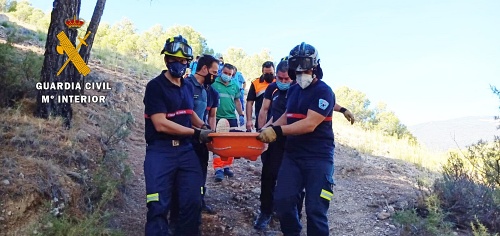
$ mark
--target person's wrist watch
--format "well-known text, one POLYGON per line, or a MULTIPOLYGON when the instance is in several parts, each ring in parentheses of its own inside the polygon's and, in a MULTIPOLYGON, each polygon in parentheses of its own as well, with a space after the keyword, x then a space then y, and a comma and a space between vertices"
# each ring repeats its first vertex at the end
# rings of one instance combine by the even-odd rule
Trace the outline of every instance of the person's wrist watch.
POLYGON ((342 108, 338 111, 341 113, 345 113, 346 110, 347 112, 347 109, 343 107, 340 107, 342 108))

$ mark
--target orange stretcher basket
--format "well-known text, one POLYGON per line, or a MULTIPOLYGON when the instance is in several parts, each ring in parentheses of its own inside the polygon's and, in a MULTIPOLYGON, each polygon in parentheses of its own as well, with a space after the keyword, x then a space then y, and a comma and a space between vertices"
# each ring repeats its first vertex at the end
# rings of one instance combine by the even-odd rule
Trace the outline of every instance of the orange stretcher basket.
POLYGON ((218 133, 212 133, 208 136, 213 138, 212 142, 208 143, 207 144, 208 149, 214 153, 220 156, 222 160, 226 160, 230 157, 236 157, 234 158, 242 157, 252 161, 256 161, 258 157, 265 149, 265 144, 255 138, 260 134, 258 133, 236 132, 222 132, 218 133))

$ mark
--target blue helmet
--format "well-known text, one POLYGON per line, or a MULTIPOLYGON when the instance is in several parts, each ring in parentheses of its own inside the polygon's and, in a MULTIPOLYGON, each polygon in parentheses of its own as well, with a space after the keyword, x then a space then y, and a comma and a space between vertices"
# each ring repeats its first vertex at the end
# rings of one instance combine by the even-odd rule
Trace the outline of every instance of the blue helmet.
POLYGON ((294 47, 290 52, 288 59, 289 67, 296 71, 303 71, 310 70, 316 67, 319 63, 319 59, 318 52, 312 45, 302 42, 301 44, 294 47))

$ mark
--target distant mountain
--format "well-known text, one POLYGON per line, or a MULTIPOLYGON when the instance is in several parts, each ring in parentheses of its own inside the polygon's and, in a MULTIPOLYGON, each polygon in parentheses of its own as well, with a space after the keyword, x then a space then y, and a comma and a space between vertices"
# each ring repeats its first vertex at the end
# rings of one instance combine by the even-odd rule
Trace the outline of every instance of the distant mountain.
POLYGON ((500 132, 497 128, 499 121, 495 121, 493 117, 486 116, 466 117, 442 121, 436 121, 419 124, 408 127, 412 134, 416 136, 419 142, 422 143, 431 150, 436 151, 446 151, 450 149, 463 148, 472 144, 481 139, 490 141, 493 140, 495 135, 500 136, 500 132))

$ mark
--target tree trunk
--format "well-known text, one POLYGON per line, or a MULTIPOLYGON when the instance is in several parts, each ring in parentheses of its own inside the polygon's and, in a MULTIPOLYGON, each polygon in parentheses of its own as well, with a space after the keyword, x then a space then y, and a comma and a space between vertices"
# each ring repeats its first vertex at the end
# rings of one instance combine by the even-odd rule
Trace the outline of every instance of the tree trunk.
MULTIPOLYGON (((49 26, 45 48, 44 61, 41 73, 41 83, 48 82, 48 83, 61 82, 72 82, 75 74, 74 73, 75 69, 74 65, 70 62, 58 77, 57 74, 58 71, 68 58, 66 55, 59 55, 55 48, 60 44, 57 35, 63 30, 71 42, 75 42, 77 31, 69 28, 65 25, 65 20, 76 16, 78 17, 80 12, 81 0, 54 0, 52 13, 51 14, 51 22, 49 26)), ((61 116, 63 119, 66 127, 70 128, 72 116, 72 109, 70 103, 57 103, 57 95, 64 95, 73 94, 72 90, 52 90, 39 90, 37 98, 37 109, 34 116, 45 118, 52 116, 61 116), (52 96, 47 103, 42 103, 42 96, 45 95, 52 96)))
MULTIPOLYGON (((91 20, 88 27, 85 35, 90 31, 91 33, 87 39, 86 41, 87 45, 82 45, 80 49, 79 53, 85 62, 86 63, 88 63, 90 57, 90 53, 92 48, 94 39, 97 32, 101 17, 103 14, 104 9, 106 1, 107 0, 97 0, 91 20)), ((82 85, 82 89, 85 82, 85 78, 84 76, 79 74, 77 70, 74 73, 79 75, 79 81, 82 85)), ((80 94, 84 94, 84 89, 80 90, 80 94)))

